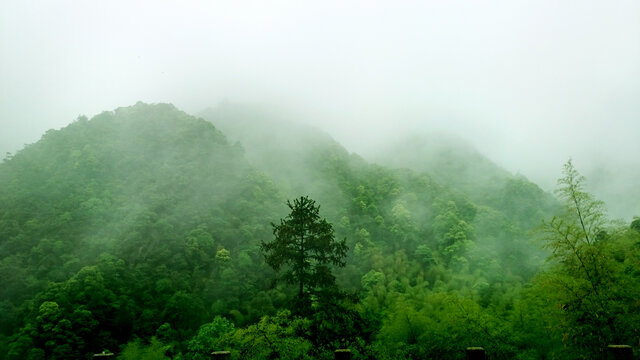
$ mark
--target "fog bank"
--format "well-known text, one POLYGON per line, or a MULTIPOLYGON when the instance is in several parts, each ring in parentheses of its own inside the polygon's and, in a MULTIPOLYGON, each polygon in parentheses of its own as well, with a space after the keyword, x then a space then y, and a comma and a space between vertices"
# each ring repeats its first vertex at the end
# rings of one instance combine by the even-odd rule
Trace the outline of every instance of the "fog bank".
POLYGON ((267 103, 288 108, 302 119, 328 132, 352 151, 366 155, 382 143, 416 133, 450 132, 469 140, 484 154, 510 171, 521 174, 551 190, 563 164, 570 156, 584 174, 608 173, 610 178, 598 179, 598 186, 622 201, 639 192, 634 184, 640 165, 640 143, 636 139, 640 129, 640 2, 634 1, 529 2, 500 0, 468 3, 433 1, 325 2, 305 3, 290 1, 261 2, 149 1, 126 2, 34 1, 24 2, 11 0, 0 3, 0 153, 15 152, 25 144, 35 142, 47 129, 62 127, 81 114, 89 115, 139 102, 169 102, 193 114, 226 99, 236 102, 267 103))

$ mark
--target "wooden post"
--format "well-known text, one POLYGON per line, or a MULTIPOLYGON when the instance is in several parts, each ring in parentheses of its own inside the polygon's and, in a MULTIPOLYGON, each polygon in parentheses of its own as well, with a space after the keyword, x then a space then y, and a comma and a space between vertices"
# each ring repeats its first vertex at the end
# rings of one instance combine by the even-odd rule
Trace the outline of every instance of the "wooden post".
POLYGON ((351 351, 348 349, 338 349, 336 350, 335 351, 335 355, 334 359, 337 360, 350 360, 351 358, 351 351))
POLYGON ((101 352, 103 353, 95 354, 94 353, 93 358, 101 359, 104 358, 111 358, 115 355, 113 353, 109 353, 105 351, 101 352))
POLYGON ((485 352, 484 348, 480 347, 468 347, 466 350, 467 360, 485 360, 486 358, 485 352))
POLYGON ((210 354, 212 355, 212 359, 217 360, 226 360, 231 358, 231 354, 230 351, 217 351, 210 354))
POLYGON ((627 345, 609 345, 607 348, 607 360, 633 360, 633 350, 631 346, 627 345))

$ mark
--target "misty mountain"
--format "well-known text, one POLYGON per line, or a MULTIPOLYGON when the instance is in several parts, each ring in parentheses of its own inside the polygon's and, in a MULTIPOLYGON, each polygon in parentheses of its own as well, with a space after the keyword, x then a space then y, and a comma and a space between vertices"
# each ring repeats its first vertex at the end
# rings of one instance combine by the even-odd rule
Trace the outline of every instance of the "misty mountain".
POLYGON ((76 1, 71 5, 44 0, 0 2, 0 235, 0 360, 56 360, 108 358, 122 360, 211 360, 213 352, 229 351, 228 360, 333 360, 339 348, 352 360, 465 360, 468 347, 483 347, 489 360, 556 360, 637 358, 640 353, 640 168, 640 1, 368 1, 76 1))
POLYGON ((404 167, 423 172, 428 172, 438 181, 449 185, 475 197, 482 201, 482 194, 474 191, 480 188, 491 191, 502 187, 507 179, 513 177, 509 173, 478 152, 472 145, 462 139, 452 135, 440 134, 416 134, 379 148, 378 152, 372 156, 375 161, 390 167, 399 168, 404 167))
POLYGON ((444 134, 423 134, 412 136, 380 147, 379 152, 371 157, 378 163, 394 168, 407 168, 420 172, 426 172, 437 181, 459 190, 477 204, 487 206, 500 211, 513 221, 526 228, 536 227, 545 215, 553 212, 558 209, 559 204, 555 198, 521 175, 513 175, 477 151, 472 145, 460 138, 444 134))
MULTIPOLYGON (((3 217, 11 216, 19 226, 3 226, 5 238, 11 239, 24 223, 30 223, 29 231, 43 235, 58 229, 74 229, 65 233, 68 241, 89 237, 99 246, 106 246, 100 237, 103 228, 143 217, 152 222, 159 222, 158 217, 170 219, 182 228, 196 226, 212 214, 229 221, 233 215, 228 211, 242 206, 236 199, 257 200, 252 196, 259 196, 255 186, 265 186, 264 196, 268 198, 278 194, 270 188, 271 183, 250 167, 239 147, 229 144, 224 135, 209 123, 192 117, 167 104, 151 105, 139 103, 134 106, 100 114, 89 121, 84 116, 62 130, 49 130, 38 143, 30 145, 3 163, 0 176, 3 217), (56 219, 50 215, 60 213, 56 219)), ((14 253, 7 249, 13 242, 2 241, 3 255, 14 253)), ((123 232, 138 232, 142 230, 124 227, 123 232)), ((29 248, 24 243, 18 248, 29 248)))
MULTIPOLYGON (((536 227, 545 216, 557 209, 558 204, 554 197, 520 175, 513 175, 484 156, 460 138, 440 134, 431 136, 415 136, 387 145, 381 145, 379 152, 371 157, 375 162, 390 170, 408 169, 415 174, 423 174, 441 187, 443 192, 457 191, 477 205, 485 206, 488 210, 496 211, 526 231, 536 227)), ((269 108, 223 103, 217 107, 207 109, 201 115, 234 139, 240 142, 246 150, 247 157, 251 163, 267 173, 280 185, 292 193, 313 191, 314 187, 325 188, 318 193, 331 193, 339 189, 326 187, 336 181, 331 173, 319 172, 318 160, 342 158, 347 167, 363 168, 371 165, 356 154, 351 154, 326 133, 269 108)), ((423 208, 430 205, 422 204, 423 208)))
POLYGON ((252 105, 239 105, 223 103, 213 108, 208 108, 199 115, 209 121, 244 148, 246 157, 251 164, 267 174, 273 179, 291 196, 302 193, 317 195, 333 193, 341 191, 333 184, 327 183, 318 162, 332 156, 348 161, 363 161, 354 155, 349 155, 347 151, 329 135, 317 129, 290 118, 283 113, 271 108, 252 105))
MULTIPOLYGON (((272 237, 271 224, 286 215, 285 200, 308 194, 320 204, 322 216, 332 223, 337 237, 348 239, 347 267, 335 270, 338 283, 344 290, 372 295, 372 286, 394 289, 386 301, 369 298, 372 314, 391 307, 397 296, 415 285, 433 294, 455 288, 471 290, 485 308, 534 275, 545 255, 531 241, 529 230, 550 212, 538 188, 520 177, 512 177, 488 161, 482 166, 470 167, 482 161, 472 155, 431 154, 445 171, 387 167, 371 163, 351 153, 326 134, 247 106, 227 105, 205 112, 206 120, 190 116, 170 104, 138 104, 99 114, 91 119, 81 117, 63 129, 48 131, 40 140, 0 162, 0 309, 0 353, 10 354, 8 358, 24 358, 32 349, 46 358, 80 357, 105 349, 133 349, 138 338, 151 345, 158 339, 170 345, 174 354, 189 354, 199 326, 220 315, 239 327, 249 326, 285 307, 293 289, 273 282, 274 273, 265 264, 258 244, 272 237), (462 177, 481 172, 488 178, 506 179, 495 189, 462 177), (44 327, 59 328, 60 335, 30 330, 44 327), (461 177, 450 185, 444 175, 461 177)), ((369 339, 376 328, 349 334, 369 339)), ((381 325, 384 319, 375 317, 367 320, 381 325)))
MULTIPOLYGON (((204 308, 224 296, 208 278, 212 271, 218 271, 231 250, 236 261, 260 263, 260 257, 255 248, 261 239, 271 233, 269 223, 280 213, 278 205, 283 201, 271 181, 249 165, 239 147, 231 145, 223 134, 209 123, 186 114, 167 104, 150 105, 139 103, 133 106, 102 113, 89 120, 83 117, 61 130, 50 130, 36 143, 28 146, 0 165, 0 288, 0 302, 3 308, 2 331, 4 335, 17 334, 18 327, 38 315, 38 308, 46 299, 59 305, 62 317, 73 323, 74 312, 80 305, 89 312, 93 328, 82 330, 93 334, 70 346, 77 352, 113 348, 127 341, 131 335, 150 336, 165 320, 180 328, 198 326, 204 308), (69 293, 71 283, 76 283, 86 276, 90 277, 98 299, 86 293, 69 293), (177 301, 186 302, 191 315, 169 309, 177 301), (237 257, 237 249, 255 249, 237 257), (218 293, 210 296, 203 303, 204 293, 218 293), (32 308, 30 304, 35 295, 39 299, 32 308)), ((14 344, 13 352, 19 354, 25 350, 14 344)), ((48 341, 42 338, 36 339, 25 333, 31 341, 48 341)), ((79 352, 65 355, 76 359, 79 352)))

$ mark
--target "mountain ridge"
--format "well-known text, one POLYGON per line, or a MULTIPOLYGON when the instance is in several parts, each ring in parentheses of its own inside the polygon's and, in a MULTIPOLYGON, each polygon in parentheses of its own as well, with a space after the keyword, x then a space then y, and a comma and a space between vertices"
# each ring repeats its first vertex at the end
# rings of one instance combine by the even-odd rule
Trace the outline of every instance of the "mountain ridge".
MULTIPOLYGON (((171 339, 175 353, 189 353, 188 343, 202 324, 216 316, 224 316, 239 327, 250 325, 286 306, 291 289, 271 282, 275 274, 266 267, 258 244, 272 236, 271 223, 286 215, 285 199, 307 194, 319 202, 323 216, 334 224, 336 236, 348 239, 347 267, 335 270, 339 286, 349 291, 367 293, 367 302, 374 301, 370 289, 374 283, 401 291, 413 285, 434 293, 454 284, 471 288, 477 283, 496 287, 483 293, 486 301, 535 272, 542 256, 528 244, 528 221, 518 224, 512 219, 529 216, 529 212, 517 215, 476 204, 463 193, 411 169, 392 169, 368 162, 347 150, 327 135, 293 127, 286 129, 272 123, 266 128, 254 125, 261 113, 249 112, 245 129, 257 132, 256 142, 243 142, 240 130, 229 137, 207 120, 189 115, 168 104, 137 104, 77 120, 63 129, 48 131, 41 139, 0 163, 0 287, 1 320, 0 347, 12 359, 24 358, 31 349, 40 349, 46 357, 77 358, 97 351, 133 346, 134 339, 171 339), (30 330, 41 326, 59 327, 64 336, 53 338, 50 332, 35 333, 30 330), (302 140, 292 144, 282 141, 290 135, 302 140), (285 138, 270 136, 275 132, 286 134, 285 138), (68 335, 69 327, 82 336, 68 335), (87 292, 80 283, 96 291, 87 292)), ((523 191, 522 202, 528 202, 534 192, 523 191)), ((222 113, 232 124, 233 112, 222 113)))

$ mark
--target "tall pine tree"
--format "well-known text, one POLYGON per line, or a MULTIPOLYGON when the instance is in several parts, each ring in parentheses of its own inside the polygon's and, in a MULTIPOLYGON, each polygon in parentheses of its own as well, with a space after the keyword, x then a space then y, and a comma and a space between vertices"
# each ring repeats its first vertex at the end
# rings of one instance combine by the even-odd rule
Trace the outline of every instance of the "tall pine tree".
POLYGON ((332 225, 319 215, 319 206, 316 206, 315 201, 306 196, 295 199, 293 203, 287 200, 287 205, 291 210, 290 214, 278 224, 272 223, 274 238, 272 242, 261 242, 261 249, 264 253, 267 264, 278 272, 284 268, 281 279, 290 284, 296 284, 298 288, 297 310, 303 312, 310 304, 310 295, 335 287, 335 278, 331 272, 330 265, 343 267, 345 263, 344 259, 347 251, 346 239, 336 242, 332 225))

